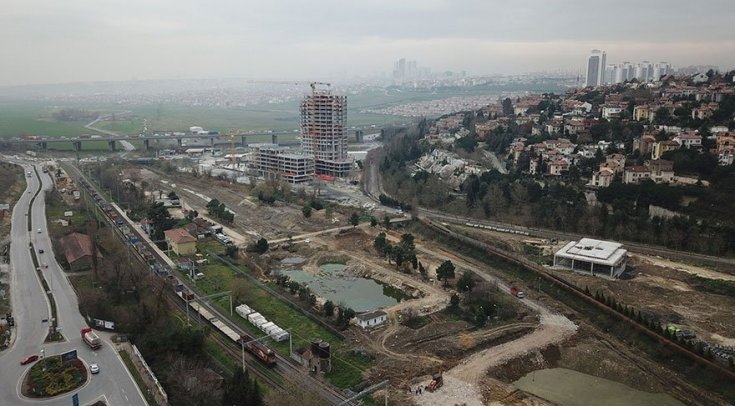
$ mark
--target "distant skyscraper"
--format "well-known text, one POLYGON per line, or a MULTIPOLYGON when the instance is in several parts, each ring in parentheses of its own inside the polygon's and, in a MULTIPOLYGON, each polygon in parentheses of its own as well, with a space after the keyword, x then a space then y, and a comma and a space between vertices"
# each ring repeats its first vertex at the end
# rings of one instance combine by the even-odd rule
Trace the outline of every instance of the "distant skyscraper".
POLYGON ((400 58, 394 65, 394 78, 399 80, 403 80, 406 76, 406 59, 404 58, 400 58))
POLYGON ((652 81, 654 73, 653 72, 653 65, 648 61, 643 61, 637 65, 635 77, 642 82, 647 82, 652 81))
POLYGON ((659 81, 661 77, 673 73, 673 70, 671 66, 668 62, 660 62, 655 64, 653 71, 654 72, 653 79, 655 81, 659 81))
POLYGON ((628 61, 624 61, 626 62, 623 62, 622 67, 621 78, 623 82, 632 80, 635 76, 635 69, 633 65, 628 61))
POLYGON ((608 64, 605 68, 604 79, 603 83, 606 84, 610 84, 619 83, 616 81, 617 75, 618 77, 617 71, 618 73, 618 66, 614 64, 608 64))
POLYGON ((591 51, 587 64, 587 68, 585 86, 598 86, 603 84, 606 62, 606 52, 595 49, 591 51))

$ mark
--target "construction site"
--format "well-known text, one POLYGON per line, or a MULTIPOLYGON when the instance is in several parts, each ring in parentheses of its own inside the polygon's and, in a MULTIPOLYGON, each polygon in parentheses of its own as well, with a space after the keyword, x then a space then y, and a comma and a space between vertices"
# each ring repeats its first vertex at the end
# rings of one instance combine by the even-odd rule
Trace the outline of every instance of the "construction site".
MULTIPOLYGON (((338 385, 351 395, 371 385, 388 381, 387 387, 371 394, 378 400, 387 394, 390 404, 441 405, 525 404, 594 404, 587 389, 590 384, 622 403, 659 405, 724 404, 722 397, 701 388, 701 382, 691 382, 690 367, 668 366, 651 356, 651 348, 634 345, 614 327, 620 324, 603 312, 592 313, 557 286, 511 263, 471 248, 463 239, 496 248, 591 296, 608 297, 639 310, 638 317, 654 320, 673 335, 695 339, 711 348, 714 362, 722 363, 735 347, 735 321, 728 309, 735 307, 735 297, 720 281, 735 282, 735 274, 626 251, 621 243, 535 238, 508 230, 473 227, 462 221, 437 224, 427 219, 427 211, 412 217, 351 190, 344 177, 360 175, 346 151, 346 139, 343 131, 346 100, 312 82, 312 93, 301 102, 301 149, 293 149, 275 144, 251 144, 248 161, 251 177, 245 182, 234 181, 233 176, 198 171, 196 162, 181 160, 174 167, 164 160, 125 164, 119 175, 154 200, 173 193, 181 205, 167 210, 177 220, 196 212, 199 221, 219 228, 214 240, 196 237, 200 254, 208 255, 205 248, 221 243, 237 247, 236 256, 246 264, 248 275, 276 293, 271 300, 296 301, 300 287, 308 287, 314 301, 301 301, 299 310, 283 305, 284 312, 308 312, 312 323, 334 327, 335 317, 326 314, 327 303, 355 311, 358 315, 336 333, 343 341, 332 343, 336 362, 332 374, 352 369, 338 385), (417 264, 396 260, 378 250, 375 243, 381 237, 397 247, 410 233, 417 264), (350 196, 350 205, 323 192, 319 183, 343 177, 333 187, 350 196), (221 221, 213 215, 209 204, 216 199, 233 216, 231 221, 221 221), (593 251, 600 248, 594 265, 573 249, 593 251), (450 278, 438 271, 449 261, 454 269, 450 278), (266 239, 267 248, 256 254, 249 248, 266 239), (457 282, 468 277, 472 283, 463 287, 457 282), (558 398, 560 388, 571 398, 558 398), (294 288, 282 282, 283 278, 298 285, 294 288)), ((268 319, 293 333, 302 344, 327 337, 305 336, 316 329, 288 325, 293 319, 277 313, 268 319)), ((232 274, 202 269, 200 285, 228 289, 232 274)), ((229 157, 235 170, 238 160, 233 140, 229 157)))
MULTIPOLYGON (((389 208, 362 209, 329 203, 306 218, 302 205, 319 197, 295 186, 283 197, 269 203, 261 198, 286 184, 269 180, 246 186, 215 177, 195 176, 184 169, 168 173, 154 166, 130 166, 125 172, 138 184, 146 183, 155 196, 175 191, 183 207, 169 210, 176 218, 196 209, 202 218, 217 222, 206 214, 209 201, 216 198, 234 213, 234 220, 221 231, 240 248, 240 256, 248 258, 252 275, 269 286, 274 286, 280 274, 309 286, 318 299, 304 310, 320 315, 327 300, 363 313, 378 309, 386 313, 386 321, 368 330, 354 324, 341 333, 347 338, 337 354, 356 354, 370 361, 359 375, 367 385, 388 380, 389 404, 445 405, 450 404, 547 404, 543 389, 525 381, 527 376, 546 376, 548 385, 566 387, 570 370, 583 376, 574 379, 602 379, 611 389, 623 384, 626 391, 640 391, 643 400, 649 394, 666 394, 652 403, 642 400, 640 404, 662 404, 699 403, 703 398, 718 404, 718 399, 605 331, 587 322, 582 314, 496 263, 484 261, 431 234, 415 221, 396 214, 389 208), (399 267, 378 253, 372 244, 381 232, 391 244, 399 244, 404 234, 415 235, 415 253, 426 273, 408 266, 399 267), (394 217, 389 229, 382 223, 372 227, 367 219, 354 227, 349 219, 356 211, 363 217, 394 217), (445 284, 436 271, 447 259, 456 266, 455 277, 445 284), (464 272, 470 272, 475 282, 472 291, 459 292, 455 283, 464 272), (269 240, 269 251, 256 256, 243 249, 262 238, 269 240), (470 311, 479 304, 494 307, 480 324, 470 311), (452 309, 452 296, 458 296, 460 307, 452 309)), ((627 271, 634 277, 611 280, 563 270, 550 271, 580 286, 614 295, 620 300, 713 343, 732 346, 735 324, 726 310, 735 304, 730 296, 703 293, 692 278, 734 278, 734 276, 635 254, 628 261, 627 271)), ((568 243, 458 225, 447 225, 451 229, 534 260, 552 262, 553 255, 568 243)), ((280 326, 291 327, 274 318, 280 326)))

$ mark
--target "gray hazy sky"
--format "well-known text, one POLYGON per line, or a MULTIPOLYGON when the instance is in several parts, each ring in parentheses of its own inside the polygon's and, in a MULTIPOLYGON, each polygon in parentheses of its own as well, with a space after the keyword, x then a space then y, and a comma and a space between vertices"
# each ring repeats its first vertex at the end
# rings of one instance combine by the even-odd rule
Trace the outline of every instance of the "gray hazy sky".
POLYGON ((668 61, 679 67, 694 64, 714 64, 726 69, 735 67, 735 0, 682 1, 678 0, 601 1, 577 0, 359 0, 270 0, 1 0, 0 7, 0 85, 110 80, 242 77, 251 78, 328 79, 377 74, 390 71, 394 60, 404 56, 434 70, 463 70, 474 74, 583 69, 590 48, 606 49, 608 62, 668 61))

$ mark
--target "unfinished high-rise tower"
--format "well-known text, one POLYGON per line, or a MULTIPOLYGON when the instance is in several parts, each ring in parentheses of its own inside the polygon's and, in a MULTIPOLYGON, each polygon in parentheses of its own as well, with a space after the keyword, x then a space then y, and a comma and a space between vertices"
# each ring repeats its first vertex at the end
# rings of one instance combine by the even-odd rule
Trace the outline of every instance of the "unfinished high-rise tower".
POLYGON ((334 95, 328 88, 317 89, 317 85, 329 85, 325 83, 311 83, 312 92, 304 98, 301 104, 301 145, 304 154, 313 156, 315 164, 315 170, 317 174, 338 177, 345 177, 349 175, 353 162, 347 152, 347 137, 344 131, 347 104, 345 96, 334 95))

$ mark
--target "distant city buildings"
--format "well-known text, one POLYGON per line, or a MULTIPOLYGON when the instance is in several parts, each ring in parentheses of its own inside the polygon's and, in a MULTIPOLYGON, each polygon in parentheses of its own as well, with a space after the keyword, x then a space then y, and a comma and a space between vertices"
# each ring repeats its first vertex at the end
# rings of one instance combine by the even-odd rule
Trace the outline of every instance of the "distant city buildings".
POLYGON ((595 49, 591 51, 591 52, 588 58, 587 65, 585 87, 594 86, 600 86, 603 82, 603 77, 605 72, 606 60, 606 52, 595 49))
POLYGON ((670 63, 663 61, 656 63, 645 61, 636 64, 626 61, 620 64, 606 64, 606 52, 596 49, 591 51, 587 61, 585 83, 585 87, 592 87, 604 85, 621 83, 635 79, 641 82, 655 82, 659 81, 661 77, 673 74, 674 70, 670 63))
POLYGON ((393 75, 393 79, 400 81, 423 79, 427 79, 431 76, 431 72, 429 68, 419 67, 416 60, 407 61, 404 57, 394 63, 393 75))

